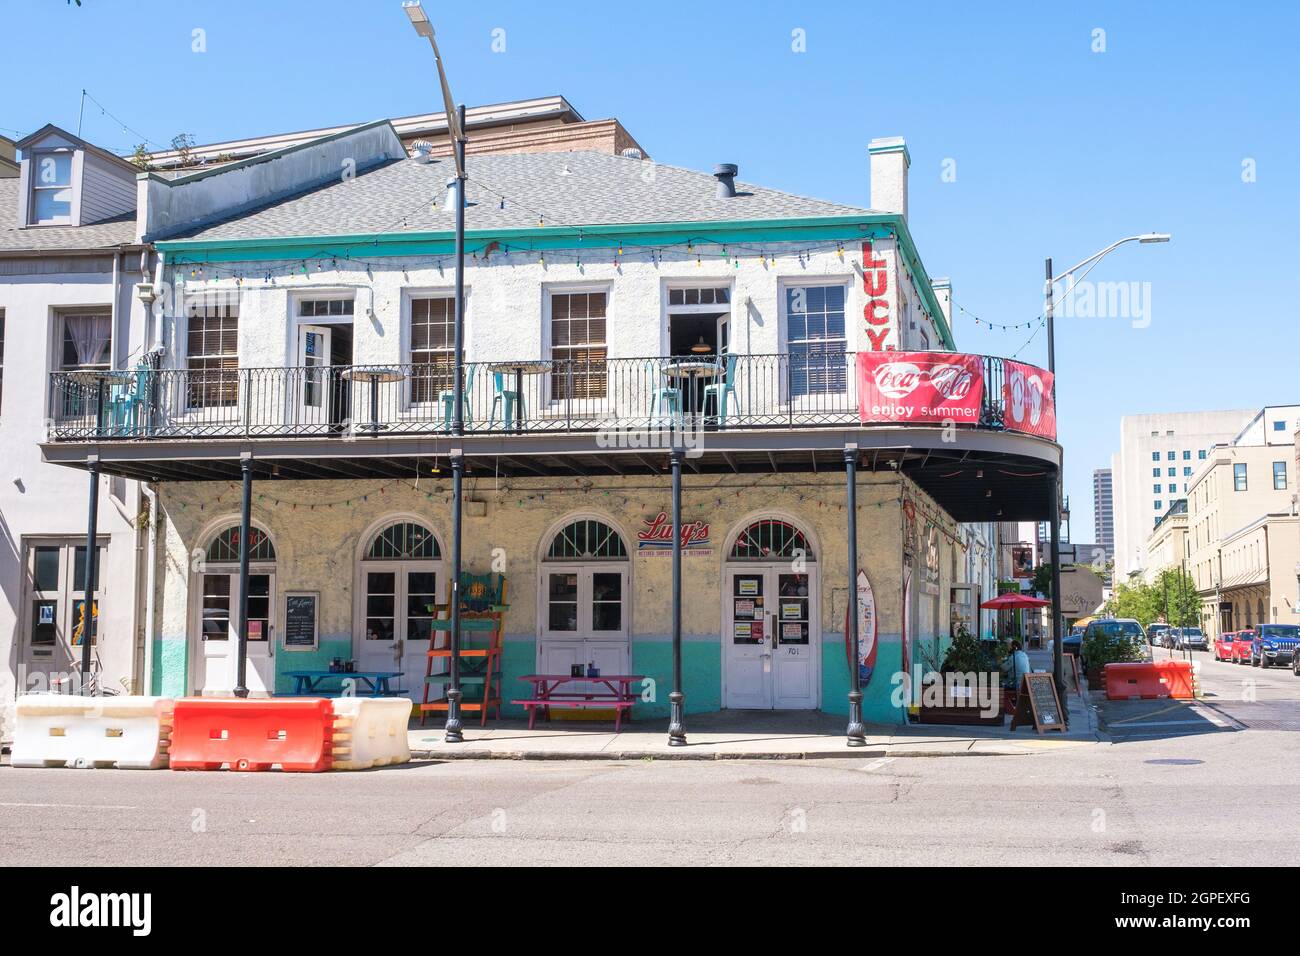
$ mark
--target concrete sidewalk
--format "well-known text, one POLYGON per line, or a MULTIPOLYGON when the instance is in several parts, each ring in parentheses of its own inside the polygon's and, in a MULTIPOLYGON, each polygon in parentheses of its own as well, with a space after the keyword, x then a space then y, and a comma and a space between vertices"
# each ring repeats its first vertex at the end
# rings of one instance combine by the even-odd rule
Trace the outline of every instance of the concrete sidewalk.
POLYGON ((1087 748, 1102 741, 1092 709, 1076 695, 1071 695, 1071 732, 1037 734, 1031 726, 1012 732, 1004 728, 867 725, 867 747, 851 748, 845 744, 845 718, 809 711, 721 711, 687 716, 686 727, 688 746, 676 748, 667 746, 667 718, 634 722, 615 734, 609 721, 557 720, 548 725, 540 720, 532 731, 523 720, 489 721, 487 728, 468 721, 461 744, 445 744, 440 721, 409 730, 411 752, 416 759, 628 760, 635 759, 665 759, 684 760, 870 758, 945 756, 1019 756, 1060 749, 1087 748))

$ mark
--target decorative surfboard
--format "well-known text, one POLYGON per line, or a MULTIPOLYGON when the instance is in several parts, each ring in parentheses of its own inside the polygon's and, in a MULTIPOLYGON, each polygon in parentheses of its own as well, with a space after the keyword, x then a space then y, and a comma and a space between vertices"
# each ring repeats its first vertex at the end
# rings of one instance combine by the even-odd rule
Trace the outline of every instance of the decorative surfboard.
MULTIPOLYGON (((865 688, 870 680, 876 666, 878 626, 874 592, 865 571, 859 570, 857 580, 858 629, 858 651, 856 662, 859 669, 859 679, 860 687, 865 688)), ((845 640, 846 656, 849 660, 849 666, 853 666, 853 656, 850 648, 851 632, 848 609, 846 607, 845 640)))

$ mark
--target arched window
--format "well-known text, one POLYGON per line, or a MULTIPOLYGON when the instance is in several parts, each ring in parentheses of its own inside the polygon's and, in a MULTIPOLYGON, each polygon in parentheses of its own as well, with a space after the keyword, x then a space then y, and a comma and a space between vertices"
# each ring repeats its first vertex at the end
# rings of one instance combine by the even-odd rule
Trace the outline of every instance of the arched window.
POLYGON ((385 560, 389 561, 412 560, 436 560, 441 558, 440 546, 437 539, 428 528, 413 522, 397 522, 385 528, 374 537, 366 554, 366 560, 385 560))
POLYGON ((541 587, 546 602, 544 632, 548 638, 571 640, 619 640, 628 635, 628 548, 617 530, 601 520, 582 518, 570 522, 559 529, 548 544, 543 564, 541 587))
MULTIPOLYGON (((240 526, 234 525, 224 530, 215 536, 207 548, 206 558, 209 563, 227 563, 240 561, 240 526)), ((263 562, 275 560, 275 552, 269 536, 259 528, 251 527, 249 537, 250 549, 249 560, 263 562)))
POLYGON ((803 532, 789 522, 771 518, 755 521, 738 535, 729 555, 731 560, 772 560, 802 557, 808 561, 814 560, 813 552, 803 532))
POLYGON ((428 527, 412 521, 398 521, 386 526, 373 536, 363 558, 365 565, 360 582, 364 601, 363 625, 365 638, 361 654, 371 665, 370 656, 382 660, 385 653, 391 655, 392 641, 426 641, 430 638, 433 607, 439 600, 439 576, 441 572, 441 549, 437 538, 428 527))
POLYGON ((579 519, 563 527, 553 538, 547 552, 546 561, 626 560, 629 555, 620 534, 606 523, 592 519, 579 519))

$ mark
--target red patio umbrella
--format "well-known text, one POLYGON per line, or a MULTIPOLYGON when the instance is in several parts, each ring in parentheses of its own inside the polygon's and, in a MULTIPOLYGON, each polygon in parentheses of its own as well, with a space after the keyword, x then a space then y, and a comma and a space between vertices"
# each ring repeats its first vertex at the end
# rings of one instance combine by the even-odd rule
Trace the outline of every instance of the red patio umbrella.
POLYGON ((1045 607, 1050 605, 1050 601, 1014 592, 1008 592, 984 602, 979 606, 983 609, 998 610, 1008 610, 1045 607))

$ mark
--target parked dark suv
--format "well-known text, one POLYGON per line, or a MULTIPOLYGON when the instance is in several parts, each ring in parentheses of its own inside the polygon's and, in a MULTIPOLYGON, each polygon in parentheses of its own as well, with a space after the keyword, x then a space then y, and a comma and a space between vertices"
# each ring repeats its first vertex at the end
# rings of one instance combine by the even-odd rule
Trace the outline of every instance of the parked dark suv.
POLYGON ((1291 664, 1296 656, 1296 647, 1300 642, 1300 625, 1261 624, 1256 626, 1251 651, 1251 665, 1266 668, 1274 664, 1291 664))

